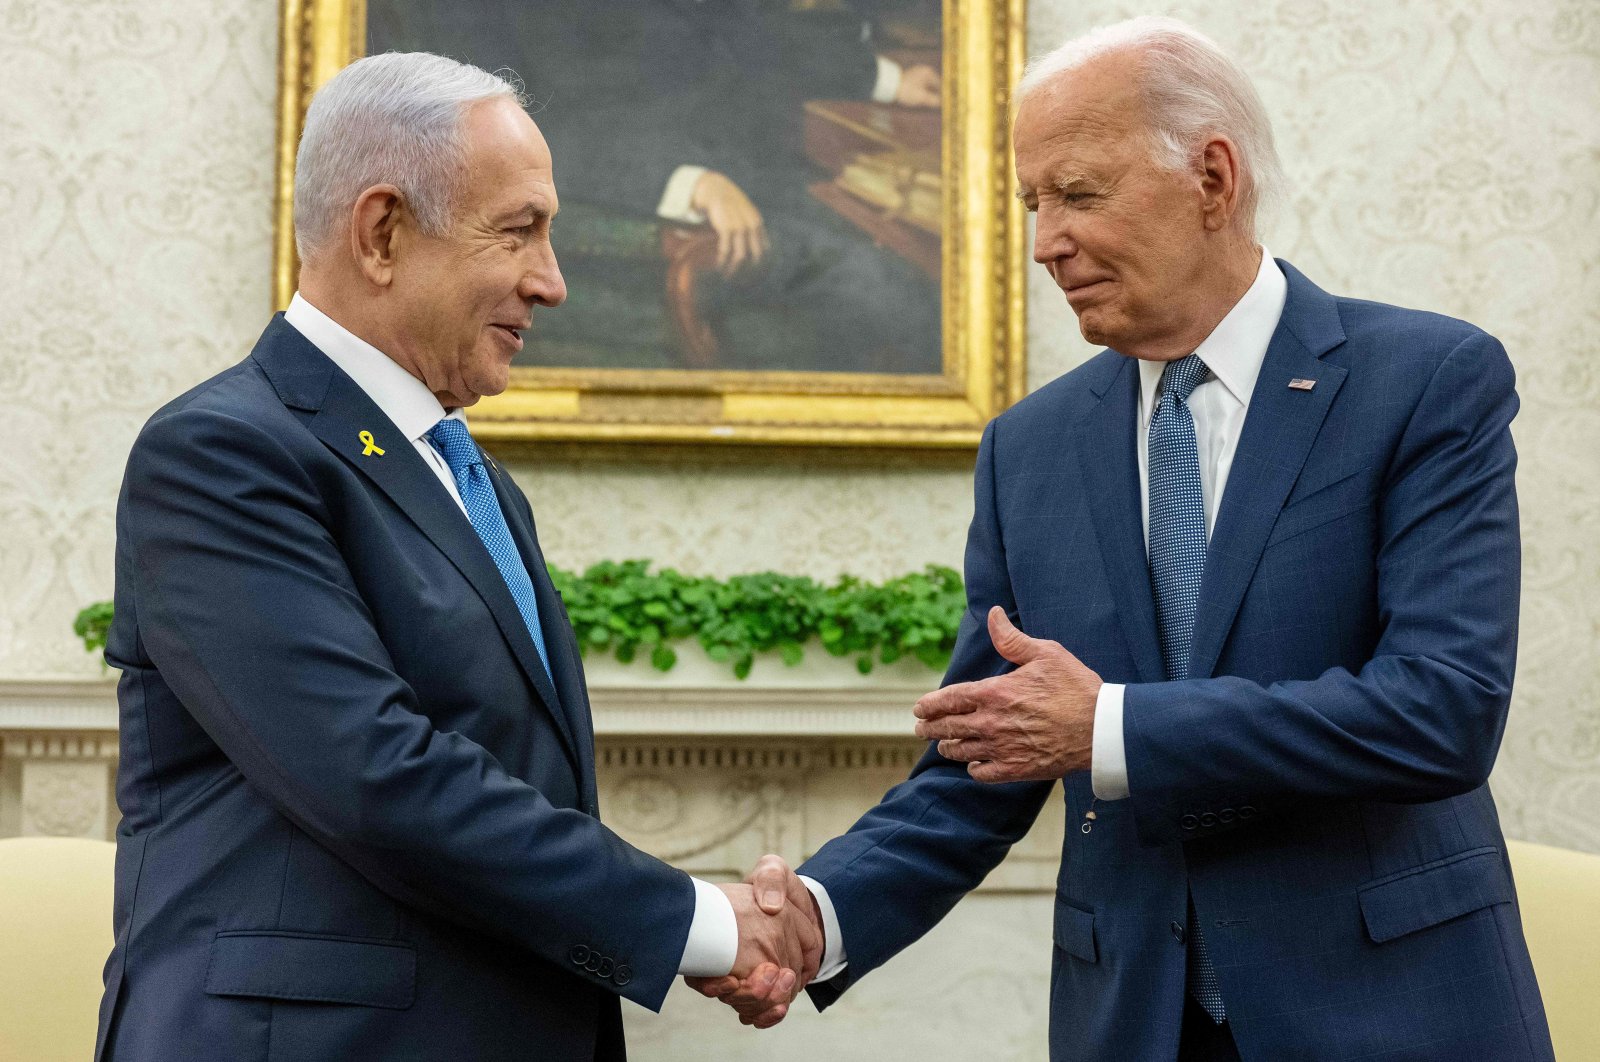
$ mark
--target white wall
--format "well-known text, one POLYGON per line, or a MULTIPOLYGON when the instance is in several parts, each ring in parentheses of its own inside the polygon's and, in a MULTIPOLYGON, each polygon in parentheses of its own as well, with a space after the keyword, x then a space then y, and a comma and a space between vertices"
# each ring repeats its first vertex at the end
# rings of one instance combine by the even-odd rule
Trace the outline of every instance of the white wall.
MULTIPOLYGON (((1473 320, 1504 339, 1520 372, 1525 585, 1520 683, 1494 787, 1511 833, 1600 851, 1600 635, 1600 360, 1593 354, 1600 309, 1600 24, 1586 0, 1437 0, 1423 5, 1371 0, 1132 5, 1090 0, 1036 0, 1030 13, 1034 53, 1083 28, 1142 10, 1166 10, 1205 28, 1236 53, 1256 78, 1274 117, 1293 191, 1287 210, 1264 229, 1269 246, 1331 290, 1429 308, 1473 320)), ((0 474, 0 679, 95 675, 67 628, 79 606, 110 595, 114 499, 127 447, 143 419, 167 398, 244 355, 267 313, 277 10, 268 0, 79 0, 73 4, 12 3, 0 16, 0 392, 10 396, 0 474)), ((933 562, 958 563, 970 501, 965 470, 908 466, 839 468, 800 461, 775 466, 549 462, 520 465, 552 559, 569 566, 634 555, 717 574, 776 567, 828 577, 845 570, 880 578, 933 562)), ((1040 384, 1087 354, 1058 293, 1036 272, 1030 312, 1030 380, 1040 384)))

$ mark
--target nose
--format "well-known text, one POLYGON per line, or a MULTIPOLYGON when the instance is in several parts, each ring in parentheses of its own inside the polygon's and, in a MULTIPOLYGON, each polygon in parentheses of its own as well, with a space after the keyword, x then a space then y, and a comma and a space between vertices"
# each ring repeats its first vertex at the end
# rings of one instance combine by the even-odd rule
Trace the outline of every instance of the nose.
POLYGON ((1072 235, 1065 211, 1047 201, 1041 204, 1035 216, 1035 226, 1033 260, 1040 264, 1045 265, 1057 260, 1071 257, 1077 253, 1078 247, 1072 235))
POLYGON ((519 294, 525 299, 544 306, 555 307, 565 301, 567 293, 565 282, 552 248, 546 243, 541 252, 525 272, 519 285, 519 294))

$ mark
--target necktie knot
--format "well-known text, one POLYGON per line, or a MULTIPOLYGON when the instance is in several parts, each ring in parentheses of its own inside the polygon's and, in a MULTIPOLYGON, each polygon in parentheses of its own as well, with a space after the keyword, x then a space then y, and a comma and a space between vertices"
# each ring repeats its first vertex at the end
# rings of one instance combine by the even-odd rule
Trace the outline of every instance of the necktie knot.
POLYGON ((1163 397, 1172 396, 1176 402, 1185 403, 1192 393, 1208 377, 1209 369, 1197 354, 1192 354, 1166 365, 1162 375, 1163 397))
POLYGON ((482 464, 482 456, 466 425, 459 419, 446 417, 429 430, 427 435, 446 463, 453 475, 459 480, 473 464, 482 464))

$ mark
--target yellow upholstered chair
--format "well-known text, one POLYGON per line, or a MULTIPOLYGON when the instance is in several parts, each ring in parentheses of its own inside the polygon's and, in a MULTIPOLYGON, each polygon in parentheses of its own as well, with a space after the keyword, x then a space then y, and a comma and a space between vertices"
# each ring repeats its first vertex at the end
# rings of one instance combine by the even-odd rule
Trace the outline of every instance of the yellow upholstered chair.
POLYGON ((1600 1059, 1600 895, 1600 856, 1525 842, 1508 841, 1508 850, 1516 883, 1525 934, 1548 1017, 1557 1059, 1566 1062, 1600 1059))
POLYGON ((102 970, 112 945, 112 906, 115 845, 104 841, 64 838, 17 838, 0 840, 0 1060, 7 1062, 82 1062, 92 1056, 102 984, 102 970))

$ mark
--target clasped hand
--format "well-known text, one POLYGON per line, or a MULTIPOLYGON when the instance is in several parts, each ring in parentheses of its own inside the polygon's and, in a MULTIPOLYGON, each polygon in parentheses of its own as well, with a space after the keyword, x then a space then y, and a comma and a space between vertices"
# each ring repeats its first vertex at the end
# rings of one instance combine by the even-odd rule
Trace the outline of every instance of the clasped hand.
POLYGON ((720 886, 732 902, 740 933, 737 957, 731 974, 718 978, 684 978, 689 985, 704 995, 724 1001, 738 1013, 741 1023, 764 1029, 780 1023, 798 992, 817 975, 825 943, 820 914, 810 892, 779 855, 764 856, 743 884, 720 886))
MULTIPOLYGON (((1003 610, 995 606, 987 616, 990 637, 998 654, 1018 667, 994 678, 950 685, 923 696, 915 706, 917 736, 938 742, 941 755, 968 763, 969 775, 983 783, 1054 779, 1090 767, 1095 706, 1102 683, 1099 676, 1058 643, 1029 637, 1014 626, 1003 610)), ((685 978, 691 988, 733 1006, 744 1024, 766 1029, 782 1021, 798 992, 816 976, 825 942, 820 911, 808 888, 779 856, 765 855, 743 885, 725 885, 739 923, 739 951, 733 972, 721 978, 685 978)))

